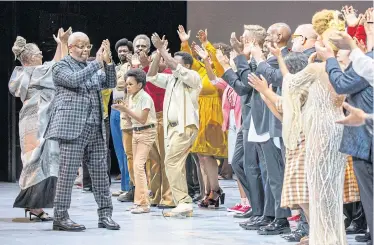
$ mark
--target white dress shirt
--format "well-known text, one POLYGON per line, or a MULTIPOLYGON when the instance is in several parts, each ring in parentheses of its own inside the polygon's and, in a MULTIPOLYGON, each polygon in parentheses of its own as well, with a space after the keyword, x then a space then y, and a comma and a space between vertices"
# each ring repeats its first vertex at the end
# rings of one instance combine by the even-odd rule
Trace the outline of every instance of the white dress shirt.
POLYGON ((366 80, 373 86, 374 82, 374 60, 370 57, 364 54, 359 48, 356 48, 351 51, 349 58, 352 62, 352 66, 355 72, 366 80))

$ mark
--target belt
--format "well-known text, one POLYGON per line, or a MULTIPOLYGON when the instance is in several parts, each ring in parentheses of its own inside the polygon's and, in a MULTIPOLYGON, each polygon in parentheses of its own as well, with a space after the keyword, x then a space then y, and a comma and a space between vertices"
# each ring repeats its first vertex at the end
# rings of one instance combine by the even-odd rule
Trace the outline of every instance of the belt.
POLYGON ((178 122, 172 122, 168 124, 170 127, 174 127, 178 126, 178 122))
POLYGON ((133 131, 138 131, 136 132, 140 131, 152 128, 156 127, 155 126, 154 124, 151 124, 146 126, 140 127, 133 127, 133 131))

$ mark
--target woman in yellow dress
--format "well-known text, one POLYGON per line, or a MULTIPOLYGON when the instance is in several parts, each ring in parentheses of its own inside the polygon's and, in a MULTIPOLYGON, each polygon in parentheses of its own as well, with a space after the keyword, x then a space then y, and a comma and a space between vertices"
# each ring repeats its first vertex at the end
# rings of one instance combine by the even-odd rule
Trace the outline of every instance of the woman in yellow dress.
MULTIPOLYGON (((198 157, 203 178, 205 190, 205 198, 199 203, 199 207, 206 208, 219 208, 219 201, 224 205, 224 194, 218 183, 218 165, 215 158, 227 158, 228 151, 227 146, 227 133, 222 131, 223 116, 222 111, 221 91, 210 83, 204 63, 194 58, 192 69, 198 72, 202 80, 203 86, 199 98, 199 116, 200 124, 198 136, 191 150, 192 153, 196 153, 198 157)), ((213 46, 207 39, 207 31, 200 30, 197 37, 201 42, 204 48, 209 52, 212 59, 211 65, 217 77, 221 77, 224 73, 223 69, 215 58, 215 54, 216 50, 213 46)), ((178 32, 181 42, 181 50, 189 53, 196 57, 193 53, 188 43, 190 32, 187 34, 182 26, 179 25, 178 32)))

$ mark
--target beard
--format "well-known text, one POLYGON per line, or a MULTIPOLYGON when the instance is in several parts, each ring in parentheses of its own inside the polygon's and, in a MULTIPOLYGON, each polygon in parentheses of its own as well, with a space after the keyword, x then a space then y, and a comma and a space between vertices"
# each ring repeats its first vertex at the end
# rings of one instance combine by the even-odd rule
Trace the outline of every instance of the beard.
POLYGON ((122 55, 119 55, 118 57, 121 62, 126 62, 127 61, 127 57, 122 55))

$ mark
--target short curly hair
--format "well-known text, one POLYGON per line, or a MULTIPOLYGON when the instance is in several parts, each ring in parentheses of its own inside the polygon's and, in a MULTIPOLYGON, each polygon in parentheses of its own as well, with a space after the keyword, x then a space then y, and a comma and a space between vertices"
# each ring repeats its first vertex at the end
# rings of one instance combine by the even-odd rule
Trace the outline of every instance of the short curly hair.
POLYGON ((224 43, 218 42, 220 43, 214 43, 213 45, 215 49, 221 49, 223 54, 227 56, 228 57, 230 57, 230 52, 234 49, 231 46, 224 43))
POLYGON ((329 10, 325 9, 315 13, 312 19, 312 23, 314 30, 318 33, 316 34, 321 35, 330 27, 329 24, 334 18, 334 12, 333 10, 329 10))
POLYGON ((174 52, 174 57, 177 56, 183 57, 182 58, 182 59, 184 63, 184 64, 192 66, 193 62, 193 58, 192 55, 186 52, 182 52, 180 51, 175 53, 174 52))
POLYGON ((127 46, 129 50, 129 51, 133 52, 134 51, 133 44, 132 42, 125 38, 121 38, 123 39, 118 40, 116 44, 115 43, 115 48, 116 52, 118 52, 118 48, 122 46, 127 46))
POLYGON ((142 88, 144 88, 146 84, 146 74, 143 70, 138 68, 133 68, 135 69, 131 69, 124 75, 124 77, 126 81, 128 77, 133 77, 137 82, 142 84, 142 88))
POLYGON ((137 40, 142 39, 146 41, 146 43, 148 50, 151 48, 151 43, 150 39, 147 35, 143 34, 139 34, 141 35, 138 35, 134 38, 133 43, 133 45, 136 45, 137 40))

